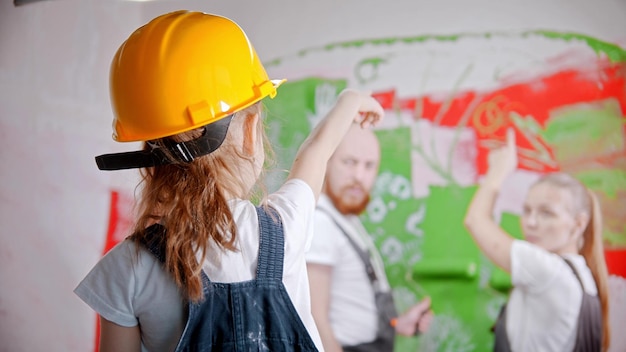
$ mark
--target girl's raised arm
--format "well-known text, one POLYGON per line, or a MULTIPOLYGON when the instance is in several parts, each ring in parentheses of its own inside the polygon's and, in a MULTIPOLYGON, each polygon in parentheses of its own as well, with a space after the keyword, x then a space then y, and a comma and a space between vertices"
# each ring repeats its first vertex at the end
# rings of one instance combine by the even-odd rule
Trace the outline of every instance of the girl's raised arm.
POLYGON ((335 104, 324 118, 320 121, 300 147, 293 163, 288 179, 295 178, 300 179, 308 183, 317 199, 321 190, 328 161, 347 132, 352 123, 360 123, 364 129, 377 124, 382 118, 384 114, 383 108, 370 94, 346 88, 339 96, 335 104))

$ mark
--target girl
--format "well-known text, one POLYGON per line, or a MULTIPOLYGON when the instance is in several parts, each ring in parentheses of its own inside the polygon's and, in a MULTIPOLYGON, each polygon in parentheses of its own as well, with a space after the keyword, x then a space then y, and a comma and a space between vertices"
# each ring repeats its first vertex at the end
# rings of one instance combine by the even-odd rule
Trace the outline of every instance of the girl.
POLYGON ((100 351, 184 351, 235 350, 308 351, 321 350, 321 342, 310 311, 309 289, 304 254, 312 234, 310 225, 328 160, 351 125, 356 122, 364 128, 377 123, 384 112, 376 100, 368 94, 352 90, 342 91, 334 106, 301 146, 285 183, 256 206, 250 200, 251 192, 261 175, 265 159, 265 135, 262 124, 260 100, 267 96, 273 97, 281 81, 270 81, 246 35, 236 23, 224 17, 197 12, 179 11, 157 17, 131 34, 116 53, 111 66, 111 95, 114 114, 114 138, 118 141, 146 141, 143 151, 103 155, 96 158, 99 168, 107 170, 141 167, 143 176, 138 218, 132 235, 107 252, 74 291, 100 315, 100 351))

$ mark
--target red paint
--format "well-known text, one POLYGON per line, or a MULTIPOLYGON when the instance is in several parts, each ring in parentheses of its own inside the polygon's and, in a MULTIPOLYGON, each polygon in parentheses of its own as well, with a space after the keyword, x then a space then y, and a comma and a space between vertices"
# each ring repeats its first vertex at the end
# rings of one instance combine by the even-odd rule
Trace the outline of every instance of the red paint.
MULTIPOLYGON (((413 115, 415 119, 426 119, 439 126, 454 127, 462 125, 475 128, 477 137, 475 148, 477 149, 476 165, 479 177, 486 172, 488 149, 484 146, 485 142, 504 141, 507 128, 513 127, 509 117, 511 113, 534 120, 540 127, 544 127, 547 120, 555 110, 576 104, 600 101, 610 98, 618 102, 622 112, 626 111, 626 81, 624 75, 625 64, 611 64, 605 59, 598 59, 597 64, 578 70, 571 69, 558 72, 548 76, 531 79, 525 82, 513 84, 489 92, 469 91, 459 92, 452 97, 438 96, 398 97, 395 90, 379 92, 374 95, 386 110, 400 110, 413 115), (472 111, 466 111, 472 106, 472 111)), ((626 277, 626 250, 606 250, 607 264, 611 274, 626 277)), ((522 149, 539 152, 541 148, 534 146, 531 142, 538 143, 545 151, 547 157, 554 161, 552 148, 539 139, 533 141, 527 140, 520 130, 516 130, 517 145, 522 149)), ((534 163, 520 163, 519 168, 541 173, 559 170, 559 165, 550 165, 537 159, 526 159, 534 163)), ((606 165, 616 165, 623 157, 626 151, 622 150, 594 162, 606 165)), ((623 133, 626 135, 626 124, 623 133)))
POLYGON ((609 273, 609 274, 616 275, 626 278, 626 249, 621 249, 617 250, 605 250, 605 257, 609 273))
MULTIPOLYGON (((129 213, 123 210, 130 207, 130 200, 128 197, 124 197, 117 191, 111 190, 110 195, 109 221, 107 231, 104 248, 103 249, 102 255, 105 254, 119 242, 124 239, 130 227, 130 222, 129 213)), ((99 316, 96 316, 96 327, 94 351, 98 351, 100 336, 100 321, 99 316)))
POLYGON ((103 255, 111 249, 117 242, 114 235, 118 226, 119 216, 118 206, 119 196, 119 192, 115 191, 111 191, 110 198, 111 196, 109 214, 109 220, 106 239, 105 244, 103 251, 103 255))
MULTIPOLYGON (((398 109, 406 111, 418 118, 423 118, 431 121, 440 126, 454 127, 459 125, 463 117, 469 115, 466 125, 476 128, 478 137, 476 146, 478 153, 476 161, 479 175, 484 174, 487 168, 487 149, 482 146, 484 140, 504 140, 506 129, 512 125, 508 117, 511 112, 524 116, 529 116, 542 127, 552 112, 556 109, 574 104, 598 101, 610 98, 615 99, 620 105, 622 111, 626 111, 626 83, 623 72, 624 67, 619 65, 610 65, 601 59, 595 72, 588 72, 573 70, 561 71, 549 76, 537 78, 523 83, 513 84, 491 92, 464 91, 445 102, 446 97, 434 98, 430 96, 410 97, 397 97, 394 90, 379 93, 375 95, 386 109, 398 109), (473 111, 466 111, 474 99, 479 99, 473 111), (602 82, 598 81, 597 77, 602 77, 602 82)), ((559 167, 551 167, 547 165, 531 167, 520 164, 520 168, 541 172, 557 171, 559 167)), ((519 147, 535 150, 532 145, 518 130, 516 135, 519 147)), ((551 155, 549 146, 542 144, 551 155)))

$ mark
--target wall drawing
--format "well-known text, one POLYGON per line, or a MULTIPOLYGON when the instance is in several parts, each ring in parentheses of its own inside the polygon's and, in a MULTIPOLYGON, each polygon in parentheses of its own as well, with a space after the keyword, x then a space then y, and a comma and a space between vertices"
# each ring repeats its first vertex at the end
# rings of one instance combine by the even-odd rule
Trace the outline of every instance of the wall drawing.
MULTIPOLYGON (((270 137, 277 145, 277 160, 283 171, 270 175, 270 188, 283 178, 298 146, 344 87, 371 90, 387 110, 387 121, 375 130, 381 141, 383 159, 372 200, 363 218, 383 256, 399 307, 403 309, 425 295, 431 296, 437 317, 433 330, 419 338, 399 338, 398 351, 489 351, 492 347, 491 327, 511 285, 508 275, 488 262, 480 253, 462 224, 465 210, 486 168, 487 149, 503 141, 506 129, 512 127, 516 131, 520 161, 519 169, 507 182, 506 189, 496 206, 496 215, 503 227, 520 238, 519 220, 522 200, 529 185, 542 173, 559 170, 572 173, 597 193, 602 203, 605 227, 604 238, 613 287, 622 287, 626 272, 626 173, 625 121, 626 89, 624 77, 626 57, 623 48, 585 35, 544 31, 530 31, 519 33, 496 33, 361 40, 303 49, 293 55, 267 62, 270 77, 289 79, 275 100, 265 100, 270 137)), ((623 302, 626 292, 617 288, 614 297, 623 302)))

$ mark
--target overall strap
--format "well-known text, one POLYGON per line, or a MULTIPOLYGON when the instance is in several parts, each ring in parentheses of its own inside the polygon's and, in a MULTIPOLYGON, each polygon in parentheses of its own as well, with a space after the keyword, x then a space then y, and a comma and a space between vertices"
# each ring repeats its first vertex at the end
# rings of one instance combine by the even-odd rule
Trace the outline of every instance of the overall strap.
POLYGON ((259 279, 275 279, 282 280, 283 272, 284 248, 284 234, 282 222, 280 216, 276 210, 270 207, 257 206, 256 209, 259 225, 260 232, 259 243, 259 251, 256 277, 259 279))
MULTIPOLYGON (((140 241, 146 248, 150 252, 164 265, 166 258, 166 229, 163 225, 159 224, 154 224, 145 229, 145 235, 140 241)), ((208 283, 211 281, 202 269, 201 276, 203 285, 206 289, 208 283)), ((134 239, 136 235, 134 234, 130 236, 129 235, 129 239, 134 239)))
MULTIPOLYGON (((273 278, 282 280, 284 251, 284 236, 282 222, 280 216, 276 210, 270 207, 257 206, 256 210, 258 218, 260 232, 259 247, 259 253, 257 269, 257 278, 273 278)), ((166 231, 165 227, 159 224, 155 224, 145 229, 146 235, 141 239, 141 243, 162 263, 165 263, 166 244, 165 237, 166 231)), ((204 286, 211 281, 202 270, 201 273, 204 286)), ((130 236, 131 240, 134 235, 130 236)))
POLYGON ((378 278, 371 262, 371 258, 369 252, 365 250, 361 247, 349 236, 345 230, 334 218, 328 211, 320 207, 316 208, 326 213, 341 231, 355 250, 363 262, 365 266, 366 272, 374 288, 378 286, 374 284, 378 282, 378 278))
MULTIPOLYGON (((154 224, 145 229, 145 234, 140 241, 146 248, 150 252, 162 263, 165 263, 166 255, 165 257, 166 249, 166 241, 165 237, 166 231, 165 227, 159 224, 154 224)), ((135 233, 128 238, 133 239, 137 236, 135 233)))

